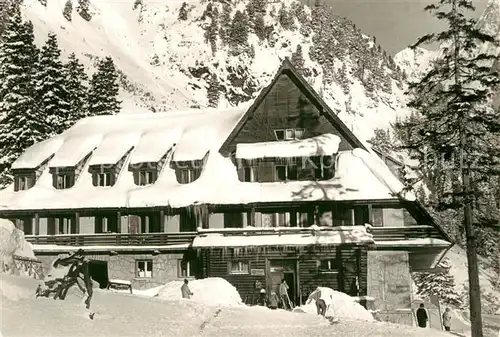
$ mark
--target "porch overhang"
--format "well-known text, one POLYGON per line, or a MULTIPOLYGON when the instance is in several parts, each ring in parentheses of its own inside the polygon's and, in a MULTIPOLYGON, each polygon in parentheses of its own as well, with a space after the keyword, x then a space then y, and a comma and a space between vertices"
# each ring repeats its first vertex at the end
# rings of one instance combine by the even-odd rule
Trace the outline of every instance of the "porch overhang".
POLYGON ((268 229, 265 231, 259 228, 249 228, 217 231, 213 230, 206 231, 200 230, 198 236, 195 237, 192 244, 192 248, 227 248, 232 247, 239 248, 243 247, 247 248, 254 247, 277 246, 292 246, 296 247, 313 246, 357 245, 366 245, 373 244, 374 240, 372 234, 368 233, 364 226, 351 226, 347 227, 323 228, 319 227, 312 229, 304 230, 304 228, 278 228, 268 229))

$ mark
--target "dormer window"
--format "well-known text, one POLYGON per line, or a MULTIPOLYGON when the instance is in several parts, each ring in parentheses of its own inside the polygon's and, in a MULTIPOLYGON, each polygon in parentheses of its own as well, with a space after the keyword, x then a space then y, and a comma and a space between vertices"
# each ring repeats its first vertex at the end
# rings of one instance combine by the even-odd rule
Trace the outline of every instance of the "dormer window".
POLYGON ((149 170, 138 170, 133 173, 134 175, 134 180, 136 185, 143 186, 149 185, 155 183, 157 179, 157 171, 149 170))
POLYGON ((97 186, 101 186, 104 187, 108 186, 112 186, 112 176, 111 172, 107 172, 105 173, 100 173, 96 174, 96 180, 97 186))
POLYGON ((34 186, 35 181, 35 177, 33 173, 29 175, 15 175, 15 179, 14 183, 15 191, 18 191, 27 190, 34 186))
POLYGON ((274 130, 275 136, 277 141, 302 139, 304 135, 305 130, 302 128, 296 128, 294 129, 280 129, 274 130))
POLYGON ((75 182, 75 174, 71 174, 67 173, 69 174, 56 174, 55 177, 55 186, 53 186, 57 189, 65 189, 73 187, 75 182))
POLYGON ((194 181, 199 177, 201 173, 201 169, 193 168, 184 168, 176 170, 178 172, 177 177, 179 183, 182 184, 186 184, 190 183, 194 181))

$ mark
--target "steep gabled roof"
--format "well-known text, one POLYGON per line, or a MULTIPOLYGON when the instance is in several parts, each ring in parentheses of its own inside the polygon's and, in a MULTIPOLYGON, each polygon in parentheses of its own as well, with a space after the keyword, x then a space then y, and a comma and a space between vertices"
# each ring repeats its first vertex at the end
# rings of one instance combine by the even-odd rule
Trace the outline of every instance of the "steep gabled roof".
POLYGON ((351 144, 355 147, 366 149, 363 144, 335 113, 317 93, 305 79, 286 57, 270 84, 262 90, 254 100, 252 104, 240 120, 222 145, 219 152, 224 155, 228 155, 227 151, 228 147, 234 140, 245 125, 247 121, 251 119, 258 108, 263 102, 277 82, 282 74, 287 75, 292 81, 318 110, 331 124, 335 126, 342 136, 351 144))

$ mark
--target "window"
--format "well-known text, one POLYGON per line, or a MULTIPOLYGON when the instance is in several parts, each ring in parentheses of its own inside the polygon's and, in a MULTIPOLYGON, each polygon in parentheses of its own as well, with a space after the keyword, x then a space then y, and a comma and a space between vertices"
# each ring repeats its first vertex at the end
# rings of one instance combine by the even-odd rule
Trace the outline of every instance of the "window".
POLYGON ((320 273, 336 273, 340 270, 340 265, 339 260, 335 258, 336 259, 333 259, 319 260, 317 264, 318 265, 318 269, 320 273))
POLYGON ((295 129, 295 136, 294 134, 295 139, 302 139, 305 131, 304 129, 295 129))
POLYGON ((285 140, 285 131, 283 130, 277 130, 273 131, 275 132, 276 139, 279 141, 281 140, 285 140))
POLYGON ((229 274, 249 274, 249 266, 248 262, 244 261, 231 261, 229 265, 229 274))
POLYGON ((179 260, 178 261, 178 277, 181 278, 190 277, 194 277, 195 275, 195 263, 192 261, 181 260, 183 259, 179 260))
POLYGON ((97 186, 101 186, 103 187, 107 186, 111 186, 111 173, 109 172, 105 173, 98 173, 97 176, 97 186))
POLYGON ((297 166, 295 165, 278 165, 274 168, 276 169, 275 181, 282 181, 297 180, 298 175, 297 172, 297 166))
POLYGON ((33 186, 34 179, 30 176, 19 176, 14 179, 18 180, 16 181, 17 187, 16 191, 27 190, 33 186))
POLYGON ((275 135, 277 140, 280 141, 287 140, 302 139, 304 135, 305 130, 303 128, 299 128, 297 129, 282 129, 274 130, 275 135))
POLYGON ((253 166, 249 166, 251 167, 244 167, 244 182, 255 182, 258 180, 257 177, 257 168, 253 166))
POLYGON ((153 263, 152 260, 136 260, 136 277, 141 278, 151 278, 152 276, 153 263))
POLYGON ((181 184, 185 184, 190 183, 193 181, 193 171, 189 169, 181 169, 180 172, 180 179, 179 179, 181 184))
POLYGON ((65 174, 61 174, 56 176, 56 189, 66 189, 72 187, 74 184, 74 175, 65 174))
POLYGON ((143 186, 151 184, 155 182, 155 172, 151 171, 139 171, 138 174, 138 185, 143 186))

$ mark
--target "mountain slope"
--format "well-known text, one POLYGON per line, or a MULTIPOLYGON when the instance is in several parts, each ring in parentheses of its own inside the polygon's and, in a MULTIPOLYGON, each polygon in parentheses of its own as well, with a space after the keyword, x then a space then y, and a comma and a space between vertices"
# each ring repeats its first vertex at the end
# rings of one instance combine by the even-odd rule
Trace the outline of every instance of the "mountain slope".
POLYGON ((96 57, 111 55, 119 69, 123 72, 122 97, 126 111, 161 111, 208 105, 207 91, 211 79, 215 79, 220 96, 219 107, 234 105, 253 98, 263 86, 267 85, 285 57, 291 57, 300 43, 304 62, 303 71, 307 79, 348 125, 365 139, 370 139, 375 127, 387 128, 397 115, 406 113, 403 94, 402 73, 391 58, 375 43, 375 39, 362 34, 349 20, 334 15, 327 8, 321 8, 322 18, 314 17, 310 9, 293 0, 264 4, 263 22, 265 27, 265 37, 257 31, 261 27, 252 23, 252 6, 260 0, 239 1, 236 5, 222 0, 193 0, 185 5, 180 0, 165 3, 129 0, 114 2, 90 0, 92 18, 88 23, 74 11, 70 23, 62 15, 66 0, 48 0, 46 8, 36 0, 25 0, 22 10, 24 15, 34 23, 37 43, 42 44, 50 30, 57 34, 64 56, 74 51, 90 70, 96 57), (241 12, 247 21, 248 37, 235 48, 224 40, 222 30, 232 31, 237 10, 241 12), (217 27, 215 37, 206 38, 211 25, 217 27), (181 9, 185 12, 185 20, 178 17, 181 9), (213 15, 214 7, 218 12, 218 18, 213 15))

